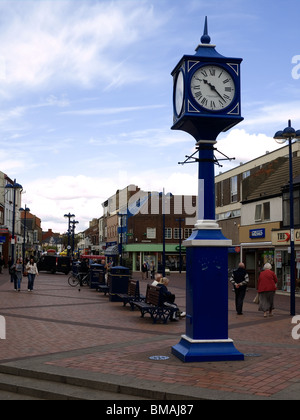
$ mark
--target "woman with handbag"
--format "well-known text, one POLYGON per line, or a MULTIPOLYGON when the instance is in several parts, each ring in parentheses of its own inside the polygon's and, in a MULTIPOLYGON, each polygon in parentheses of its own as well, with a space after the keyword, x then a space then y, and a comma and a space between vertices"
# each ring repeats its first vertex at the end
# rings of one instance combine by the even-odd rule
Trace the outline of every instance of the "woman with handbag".
POLYGON ((35 263, 33 258, 31 257, 29 262, 27 263, 26 267, 26 271, 28 274, 28 292, 32 292, 33 291, 34 281, 37 274, 38 276, 38 271, 36 263, 35 263))
POLYGON ((268 317, 267 316, 269 312, 269 316, 273 316, 274 304, 274 299, 277 288, 277 284, 278 280, 276 275, 272 270, 272 264, 266 263, 263 270, 260 274, 258 281, 259 306, 260 311, 264 312, 264 317, 268 317))

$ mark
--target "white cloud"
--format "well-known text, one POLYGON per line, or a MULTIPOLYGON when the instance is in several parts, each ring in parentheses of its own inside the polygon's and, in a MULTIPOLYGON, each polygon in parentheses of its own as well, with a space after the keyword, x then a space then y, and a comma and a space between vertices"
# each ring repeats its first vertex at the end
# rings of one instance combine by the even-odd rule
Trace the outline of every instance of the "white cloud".
POLYGON ((175 172, 171 172, 168 167, 160 170, 154 169, 142 169, 135 173, 124 170, 115 173, 108 177, 100 177, 96 178, 82 175, 72 176, 62 176, 54 178, 41 178, 26 184, 26 194, 23 195, 22 202, 26 203, 34 214, 41 218, 43 230, 52 229, 63 233, 67 228, 67 223, 64 215, 70 212, 76 216, 76 220, 80 222, 77 226, 77 231, 81 231, 87 228, 90 220, 101 217, 103 213, 102 204, 119 189, 125 188, 127 185, 134 184, 147 191, 161 191, 165 188, 166 193, 193 195, 197 193, 197 175, 185 173, 184 170, 175 172))
POLYGON ((288 124, 288 120, 291 119, 292 120, 292 124, 297 130, 300 126, 300 105, 299 101, 293 101, 289 102, 285 101, 284 103, 268 104, 251 104, 252 111, 248 112, 247 116, 241 125, 248 130, 253 130, 255 126, 255 131, 262 130, 265 132, 269 132, 272 137, 275 133, 275 132, 286 127, 288 124))
MULTIPOLYGON (((266 152, 270 152, 279 148, 280 147, 273 138, 267 136, 261 133, 255 134, 251 134, 242 129, 233 129, 224 137, 220 139, 217 144, 218 151, 219 150, 230 158, 235 158, 235 160, 231 162, 226 161, 224 162, 219 162, 225 167, 220 170, 224 171, 230 169, 243 163, 245 163, 265 154, 266 152)), ((222 158, 224 157, 216 153, 217 157, 222 158)))
POLYGON ((37 88, 44 84, 69 83, 78 83, 83 86, 91 87, 100 80, 111 87, 143 79, 147 76, 138 70, 133 60, 129 58, 130 47, 151 35, 155 29, 161 25, 164 18, 153 19, 153 8, 143 1, 138 4, 130 1, 102 2, 86 1, 82 2, 68 1, 29 1, 23 2, 18 2, 15 8, 13 2, 7 1, 0 3, 0 13, 10 16, 1 27, 1 66, 0 89, 5 92, 10 89, 14 90, 22 86, 26 88, 37 88))

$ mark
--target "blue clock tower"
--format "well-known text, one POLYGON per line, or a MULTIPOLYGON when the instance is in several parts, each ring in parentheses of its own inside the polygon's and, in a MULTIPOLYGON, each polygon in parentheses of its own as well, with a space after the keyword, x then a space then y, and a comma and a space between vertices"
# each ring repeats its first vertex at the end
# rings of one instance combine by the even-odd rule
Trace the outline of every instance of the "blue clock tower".
POLYGON ((187 248, 186 323, 186 333, 181 338, 180 342, 172 348, 172 353, 185 362, 244 360, 244 356, 235 347, 233 341, 228 336, 228 248, 233 244, 222 233, 215 216, 214 153, 218 135, 242 121, 241 110, 240 65, 243 59, 225 57, 219 54, 210 42, 206 17, 204 33, 194 55, 184 55, 172 72, 174 83, 173 105, 174 109, 174 123, 171 129, 185 131, 194 137, 199 155, 196 160, 199 164, 198 189, 198 219, 191 237, 183 244, 187 248))

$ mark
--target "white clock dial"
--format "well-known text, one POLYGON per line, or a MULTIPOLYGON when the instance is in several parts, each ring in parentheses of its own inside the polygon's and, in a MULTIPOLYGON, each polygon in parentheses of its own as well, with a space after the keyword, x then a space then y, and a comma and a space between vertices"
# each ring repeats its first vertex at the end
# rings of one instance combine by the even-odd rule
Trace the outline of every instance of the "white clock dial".
POLYGON ((174 96, 175 104, 175 108, 177 116, 180 116, 181 113, 183 108, 184 100, 184 79, 182 71, 181 70, 178 74, 175 87, 175 98, 174 96))
POLYGON ((236 91, 234 81, 230 73, 223 68, 215 65, 206 65, 208 66, 203 66, 196 71, 192 77, 191 84, 191 90, 194 100, 202 107, 211 111, 219 111, 229 106, 234 99, 236 91))

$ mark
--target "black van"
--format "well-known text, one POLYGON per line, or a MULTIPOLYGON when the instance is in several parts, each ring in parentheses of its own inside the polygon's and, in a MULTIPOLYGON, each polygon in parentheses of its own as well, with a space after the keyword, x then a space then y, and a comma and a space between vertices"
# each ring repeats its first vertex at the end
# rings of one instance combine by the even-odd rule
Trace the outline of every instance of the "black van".
POLYGON ((37 265, 38 271, 46 271, 51 272, 53 275, 57 272, 61 272, 67 274, 71 271, 71 258, 66 256, 44 255, 38 260, 37 265))

